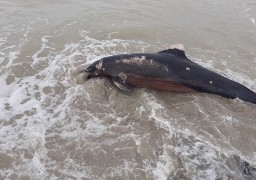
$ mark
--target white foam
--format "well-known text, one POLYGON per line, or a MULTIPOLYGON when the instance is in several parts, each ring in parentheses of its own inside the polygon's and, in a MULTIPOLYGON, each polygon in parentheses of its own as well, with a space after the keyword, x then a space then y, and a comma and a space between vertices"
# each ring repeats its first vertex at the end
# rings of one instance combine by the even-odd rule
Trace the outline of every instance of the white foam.
POLYGON ((38 56, 43 52, 46 51, 44 50, 50 47, 48 45, 47 47, 48 39, 46 39, 52 37, 50 36, 43 36, 41 39, 41 47, 33 56, 32 54, 33 63, 32 61, 32 66, 36 66, 35 65, 40 62, 47 61, 47 57, 43 57, 39 58, 38 56))
POLYGON ((250 19, 253 24, 255 25, 256 24, 255 19, 251 17, 250 19))
POLYGON ((171 171, 175 168, 172 164, 172 159, 168 153, 168 149, 169 150, 167 146, 165 144, 163 147, 164 151, 162 155, 159 156, 159 161, 158 159, 157 165, 155 169, 153 171, 154 174, 156 179, 168 179, 168 178, 170 175, 171 171))
POLYGON ((243 3, 242 7, 243 7, 245 15, 246 18, 250 18, 248 19, 253 23, 251 24, 256 25, 256 22, 254 17, 251 16, 254 15, 255 8, 252 6, 252 4, 243 3))

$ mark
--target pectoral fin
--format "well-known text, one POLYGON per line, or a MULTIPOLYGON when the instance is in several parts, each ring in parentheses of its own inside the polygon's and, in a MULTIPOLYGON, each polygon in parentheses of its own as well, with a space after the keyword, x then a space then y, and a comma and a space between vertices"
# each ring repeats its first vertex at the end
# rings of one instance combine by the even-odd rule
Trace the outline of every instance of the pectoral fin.
POLYGON ((126 82, 126 81, 121 79, 120 77, 116 76, 112 76, 111 78, 114 84, 120 89, 124 91, 132 91, 132 89, 126 82))

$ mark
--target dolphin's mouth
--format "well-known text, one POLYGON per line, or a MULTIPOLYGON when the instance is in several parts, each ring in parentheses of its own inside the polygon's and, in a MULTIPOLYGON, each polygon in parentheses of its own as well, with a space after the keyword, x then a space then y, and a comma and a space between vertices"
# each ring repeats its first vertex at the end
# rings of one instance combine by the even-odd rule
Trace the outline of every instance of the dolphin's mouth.
POLYGON ((80 85, 84 83, 84 82, 88 80, 88 75, 90 79, 91 77, 90 72, 87 72, 87 67, 84 65, 80 65, 80 66, 70 69, 70 79, 75 82, 75 83, 80 85))
POLYGON ((83 70, 79 72, 81 73, 79 74, 82 74, 82 77, 84 81, 86 81, 93 77, 93 72, 88 72, 87 70, 83 70))
POLYGON ((83 77, 87 80, 88 80, 94 77, 95 77, 93 73, 89 73, 83 77))
POLYGON ((83 79, 86 81, 92 78, 97 77, 99 73, 97 69, 93 67, 89 67, 86 69, 79 72, 82 73, 83 73, 83 79))

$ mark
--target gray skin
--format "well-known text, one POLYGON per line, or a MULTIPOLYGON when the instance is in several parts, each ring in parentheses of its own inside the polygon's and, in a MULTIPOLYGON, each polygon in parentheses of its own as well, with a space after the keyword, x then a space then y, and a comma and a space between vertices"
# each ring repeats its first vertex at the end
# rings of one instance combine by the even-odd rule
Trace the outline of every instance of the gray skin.
POLYGON ((152 89, 179 92, 202 92, 214 94, 233 99, 236 98, 256 104, 256 93, 255 93, 246 87, 238 83, 205 68, 193 62, 187 58, 184 51, 179 49, 174 48, 155 53, 148 53, 126 54, 105 57, 93 63, 86 70, 80 71, 87 73, 86 79, 88 79, 100 76, 104 76, 110 78, 118 88, 129 92, 134 87, 150 88, 152 89))

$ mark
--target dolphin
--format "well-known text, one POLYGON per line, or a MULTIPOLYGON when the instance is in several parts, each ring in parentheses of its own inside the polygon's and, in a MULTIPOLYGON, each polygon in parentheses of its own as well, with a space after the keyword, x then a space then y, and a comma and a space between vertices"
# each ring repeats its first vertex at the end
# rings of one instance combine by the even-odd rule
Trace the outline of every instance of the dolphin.
POLYGON ((134 88, 145 88, 166 91, 179 92, 186 93, 201 92, 219 95, 223 97, 234 99, 234 98, 238 98, 242 100, 256 104, 256 93, 244 86, 223 76, 205 68, 188 59, 185 53, 184 45, 179 44, 173 46, 169 49, 154 53, 137 53, 116 55, 102 58, 93 63, 86 69, 79 72, 85 73, 85 79, 89 79, 100 76, 104 76, 112 80, 115 85, 122 90, 126 91, 130 91, 134 88))

